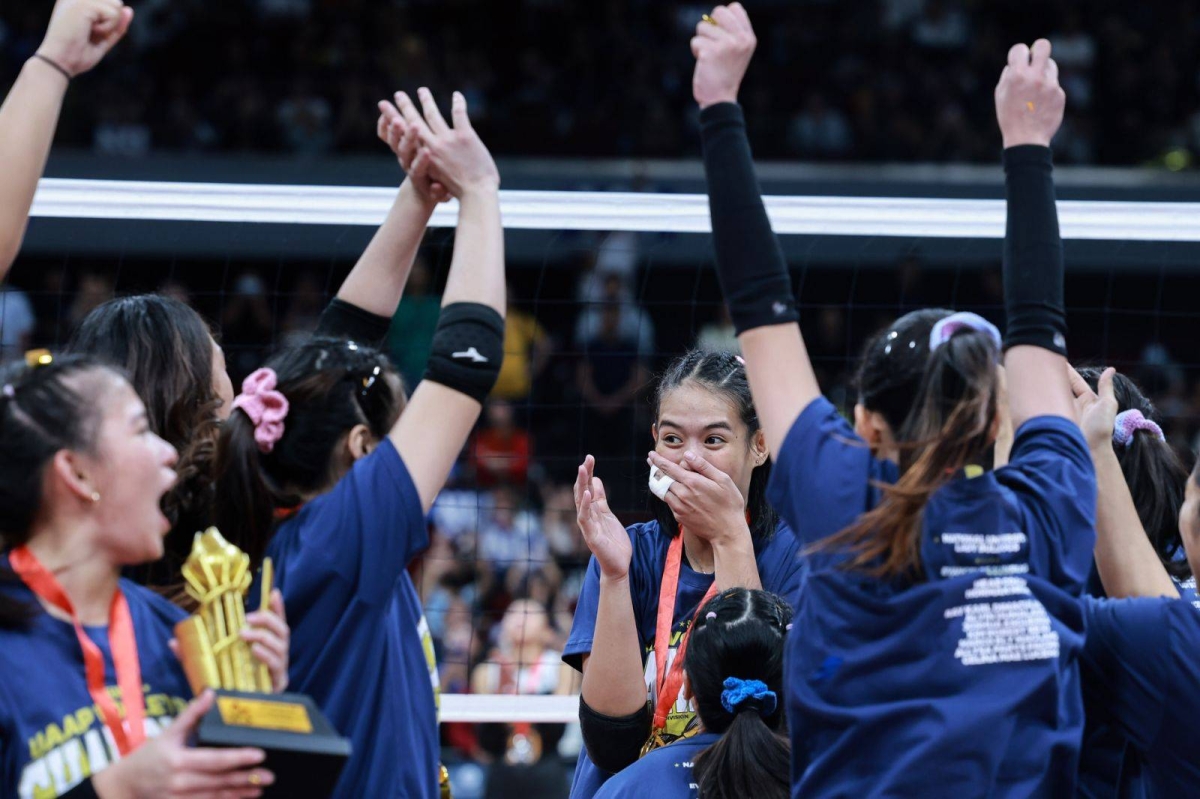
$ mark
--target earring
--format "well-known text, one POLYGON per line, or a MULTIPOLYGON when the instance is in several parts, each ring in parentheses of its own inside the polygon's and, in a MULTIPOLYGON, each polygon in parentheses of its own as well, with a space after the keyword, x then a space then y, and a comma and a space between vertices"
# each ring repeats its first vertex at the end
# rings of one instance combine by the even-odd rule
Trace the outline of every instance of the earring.
POLYGON ((97 503, 100 501, 101 497, 100 493, 94 490, 90 496, 91 503, 97 503))

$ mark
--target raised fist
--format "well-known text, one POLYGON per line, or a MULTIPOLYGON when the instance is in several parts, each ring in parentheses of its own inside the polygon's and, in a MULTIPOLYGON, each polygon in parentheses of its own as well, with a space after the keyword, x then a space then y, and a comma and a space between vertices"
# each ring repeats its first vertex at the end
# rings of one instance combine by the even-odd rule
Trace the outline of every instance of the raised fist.
POLYGON ((63 68, 73 77, 93 68, 125 35, 133 18, 133 10, 118 0, 58 0, 54 8, 46 35, 37 53, 63 68))
POLYGON ((713 22, 703 20, 697 24, 696 34, 691 41, 691 50, 696 59, 693 81, 693 96, 702 109, 723 102, 736 102, 739 88, 757 44, 756 38, 747 13, 740 3, 735 2, 727 6, 716 6, 711 15, 713 22))
POLYGON ((1030 47, 1023 44, 1014 45, 1008 53, 1008 64, 1003 71, 995 91, 996 114, 1005 148, 1026 144, 1048 146, 1062 123, 1065 105, 1065 94, 1058 81, 1058 66, 1051 57, 1051 44, 1045 39, 1039 39, 1030 47))

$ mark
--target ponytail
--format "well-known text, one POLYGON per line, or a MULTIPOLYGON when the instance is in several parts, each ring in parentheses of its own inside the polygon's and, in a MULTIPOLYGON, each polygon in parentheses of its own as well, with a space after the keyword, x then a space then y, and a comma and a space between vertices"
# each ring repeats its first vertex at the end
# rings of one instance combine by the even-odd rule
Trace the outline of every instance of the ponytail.
POLYGON ((876 577, 921 576, 920 527, 923 511, 931 496, 967 465, 981 460, 993 443, 993 426, 998 410, 997 346, 986 333, 964 328, 930 353, 910 411, 896 432, 900 447, 900 479, 893 485, 881 485, 884 500, 847 529, 814 546, 814 551, 847 550, 851 553, 846 568, 863 570, 876 577))
POLYGON ((759 590, 732 588, 716 596, 700 610, 689 638, 684 665, 705 730, 721 734, 721 738, 696 757, 692 773, 702 798, 732 799, 751 796, 766 799, 788 799, 790 788, 790 743, 783 733, 783 645, 792 614, 790 606, 778 596, 759 590))
MULTIPOLYGON (((1189 472, 1173 447, 1149 429, 1136 429, 1126 444, 1112 443, 1143 528, 1162 564, 1170 576, 1182 580, 1191 574, 1187 561, 1178 555, 1183 551, 1179 530, 1179 512, 1183 503, 1189 472)), ((1147 420, 1157 419, 1158 415, 1154 406, 1133 380, 1117 372, 1113 384, 1119 412, 1137 411, 1147 420)), ((1079 368, 1080 374, 1093 390, 1097 390, 1099 377, 1103 370, 1095 367, 1079 368)))
POLYGON ((791 748, 787 739, 770 728, 755 709, 741 709, 719 740, 698 755, 694 760, 693 777, 699 788, 699 795, 708 799, 738 799, 751 796, 764 799, 786 799, 790 791, 790 760, 791 748))
POLYGON ((277 512, 295 509, 310 497, 328 490, 341 476, 349 464, 340 455, 347 433, 358 424, 366 425, 375 439, 383 440, 397 420, 403 406, 403 391, 394 368, 377 350, 341 339, 316 338, 277 353, 267 364, 272 374, 270 388, 255 382, 255 374, 248 378, 220 435, 215 464, 215 523, 227 539, 248 554, 255 568, 261 562, 275 528, 277 512), (281 394, 283 416, 267 418, 254 409, 255 403, 243 404, 248 393, 281 394), (252 421, 249 411, 259 416, 259 425, 252 421))

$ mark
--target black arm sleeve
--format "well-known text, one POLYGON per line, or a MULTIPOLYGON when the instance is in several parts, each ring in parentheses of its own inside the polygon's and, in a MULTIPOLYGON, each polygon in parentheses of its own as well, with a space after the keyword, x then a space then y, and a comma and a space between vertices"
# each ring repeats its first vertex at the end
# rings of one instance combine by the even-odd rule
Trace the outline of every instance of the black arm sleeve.
POLYGON ((723 293, 738 334, 757 327, 799 321, 785 259, 766 213, 755 171, 741 107, 734 103, 720 103, 702 110, 700 116, 703 151, 717 268, 723 293))
POLYGON ((589 757, 596 766, 610 773, 616 773, 638 760, 642 749, 650 735, 652 721, 648 703, 637 712, 628 716, 612 717, 600 714, 590 708, 580 696, 579 712, 582 737, 589 757))
POLYGON ((329 337, 351 340, 378 349, 384 345, 392 319, 372 313, 345 301, 334 298, 322 313, 314 336, 329 337))
POLYGON ((1005 346, 1032 345, 1065 355, 1067 329, 1064 302, 1064 259, 1057 215, 1051 151, 1048 147, 1023 145, 1005 149, 1003 156, 1006 177, 1007 221, 1003 260, 1003 276, 1007 322, 1005 346))

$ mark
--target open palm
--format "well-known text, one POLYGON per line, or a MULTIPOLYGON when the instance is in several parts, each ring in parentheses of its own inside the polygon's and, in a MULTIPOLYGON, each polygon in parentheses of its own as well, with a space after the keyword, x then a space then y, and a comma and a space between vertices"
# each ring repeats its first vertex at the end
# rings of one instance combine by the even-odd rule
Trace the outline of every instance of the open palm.
POLYGON ((610 579, 621 579, 627 575, 632 556, 632 547, 628 533, 609 507, 603 482, 594 475, 595 459, 589 454, 579 468, 574 490, 574 496, 577 512, 577 520, 588 548, 596 559, 603 576, 610 579))

